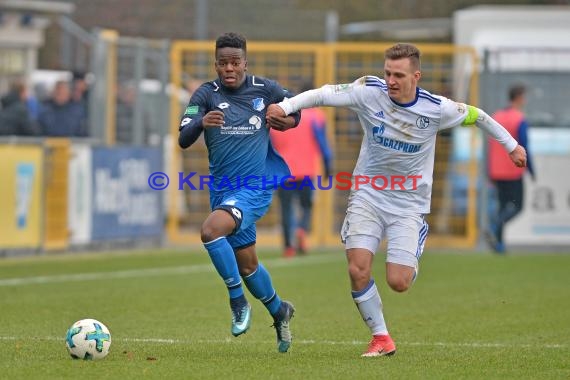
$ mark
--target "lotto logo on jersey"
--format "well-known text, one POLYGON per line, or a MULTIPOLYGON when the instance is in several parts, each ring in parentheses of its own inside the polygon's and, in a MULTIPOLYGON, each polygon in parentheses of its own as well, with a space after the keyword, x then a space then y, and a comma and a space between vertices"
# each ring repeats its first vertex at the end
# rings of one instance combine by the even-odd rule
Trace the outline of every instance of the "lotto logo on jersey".
POLYGON ((240 210, 234 207, 232 207, 231 210, 232 213, 236 218, 241 220, 242 218, 242 214, 240 210))
POLYGON ((192 120, 191 118, 187 117, 186 117, 182 119, 180 126, 183 127, 189 124, 192 120))

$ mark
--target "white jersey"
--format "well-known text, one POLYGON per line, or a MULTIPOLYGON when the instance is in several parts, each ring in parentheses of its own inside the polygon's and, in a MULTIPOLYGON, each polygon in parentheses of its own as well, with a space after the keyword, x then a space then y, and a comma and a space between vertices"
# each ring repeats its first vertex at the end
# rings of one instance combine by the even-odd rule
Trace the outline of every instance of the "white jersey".
MULTIPOLYGON (((362 197, 368 202, 393 213, 429 213, 432 188, 435 147, 437 131, 461 125, 468 115, 466 104, 455 102, 442 96, 434 95, 418 87, 415 100, 406 104, 398 104, 389 97, 386 81, 374 76, 364 76, 350 84, 328 85, 306 92, 279 104, 287 114, 309 106, 346 106, 356 112, 364 132, 360 153, 353 174, 353 183, 351 197, 362 197), (355 181, 358 175, 362 184, 355 188, 355 181)), ((511 151, 516 145, 512 138, 501 135, 505 143, 511 151)), ((489 131, 494 135, 499 135, 494 131, 489 131)))

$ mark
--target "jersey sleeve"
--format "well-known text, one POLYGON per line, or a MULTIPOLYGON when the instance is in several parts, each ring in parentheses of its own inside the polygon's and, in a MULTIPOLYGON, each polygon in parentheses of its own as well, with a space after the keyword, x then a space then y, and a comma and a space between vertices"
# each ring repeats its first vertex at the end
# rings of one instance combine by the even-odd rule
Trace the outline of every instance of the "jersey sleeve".
POLYGON ((272 80, 268 80, 270 92, 270 99, 271 103, 277 103, 281 101, 285 98, 290 98, 294 96, 290 91, 284 88, 277 82, 272 80))
MULTIPOLYGON (((290 98, 294 97, 294 94, 288 90, 284 88, 278 83, 275 81, 269 81, 270 85, 270 95, 271 103, 277 103, 290 98)), ((295 128, 299 124, 301 116, 301 110, 296 111, 287 114, 294 117, 295 121, 295 128)))
POLYGON ((290 99, 286 99, 278 105, 288 114, 303 109, 324 106, 338 107, 345 106, 353 109, 361 107, 366 97, 366 77, 362 77, 351 83, 331 85, 325 85, 320 88, 304 92, 290 99))
POLYGON ((201 85, 192 96, 187 107, 185 109, 180 121, 179 130, 179 144, 181 148, 186 148, 193 144, 198 138, 203 130, 202 119, 205 114, 210 111, 208 97, 209 90, 206 85, 201 85))
POLYGON ((439 129, 441 130, 459 126, 463 123, 468 116, 468 107, 466 104, 453 101, 447 98, 440 96, 441 102, 441 119, 439 129))

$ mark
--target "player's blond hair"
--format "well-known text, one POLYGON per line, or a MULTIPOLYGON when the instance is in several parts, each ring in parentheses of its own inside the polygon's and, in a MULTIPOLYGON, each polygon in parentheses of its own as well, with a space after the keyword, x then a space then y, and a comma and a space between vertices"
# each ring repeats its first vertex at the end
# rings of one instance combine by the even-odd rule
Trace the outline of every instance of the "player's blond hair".
POLYGON ((399 43, 389 48, 385 52, 385 59, 395 60, 408 58, 411 63, 413 68, 420 71, 420 51, 415 45, 403 43, 399 43))

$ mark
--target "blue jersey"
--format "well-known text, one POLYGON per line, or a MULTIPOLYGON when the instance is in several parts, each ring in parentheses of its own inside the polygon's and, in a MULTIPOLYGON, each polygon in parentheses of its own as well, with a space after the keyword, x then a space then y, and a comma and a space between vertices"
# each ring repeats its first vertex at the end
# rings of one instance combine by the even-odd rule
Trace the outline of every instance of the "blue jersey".
MULTIPOLYGON (((181 121, 179 143, 184 148, 192 144, 198 137, 202 129, 202 116, 213 110, 221 110, 224 114, 224 126, 217 128, 204 128, 204 135, 208 153, 210 174, 214 177, 210 192, 224 192, 246 186, 248 188, 274 188, 278 183, 273 182, 291 174, 285 162, 272 147, 269 137, 269 131, 266 125, 266 109, 269 104, 280 102, 286 97, 294 96, 276 82, 265 78, 247 75, 243 84, 237 90, 222 86, 219 79, 205 83, 196 90, 192 97, 181 121)), ((298 124, 299 115, 295 115, 298 124)))

